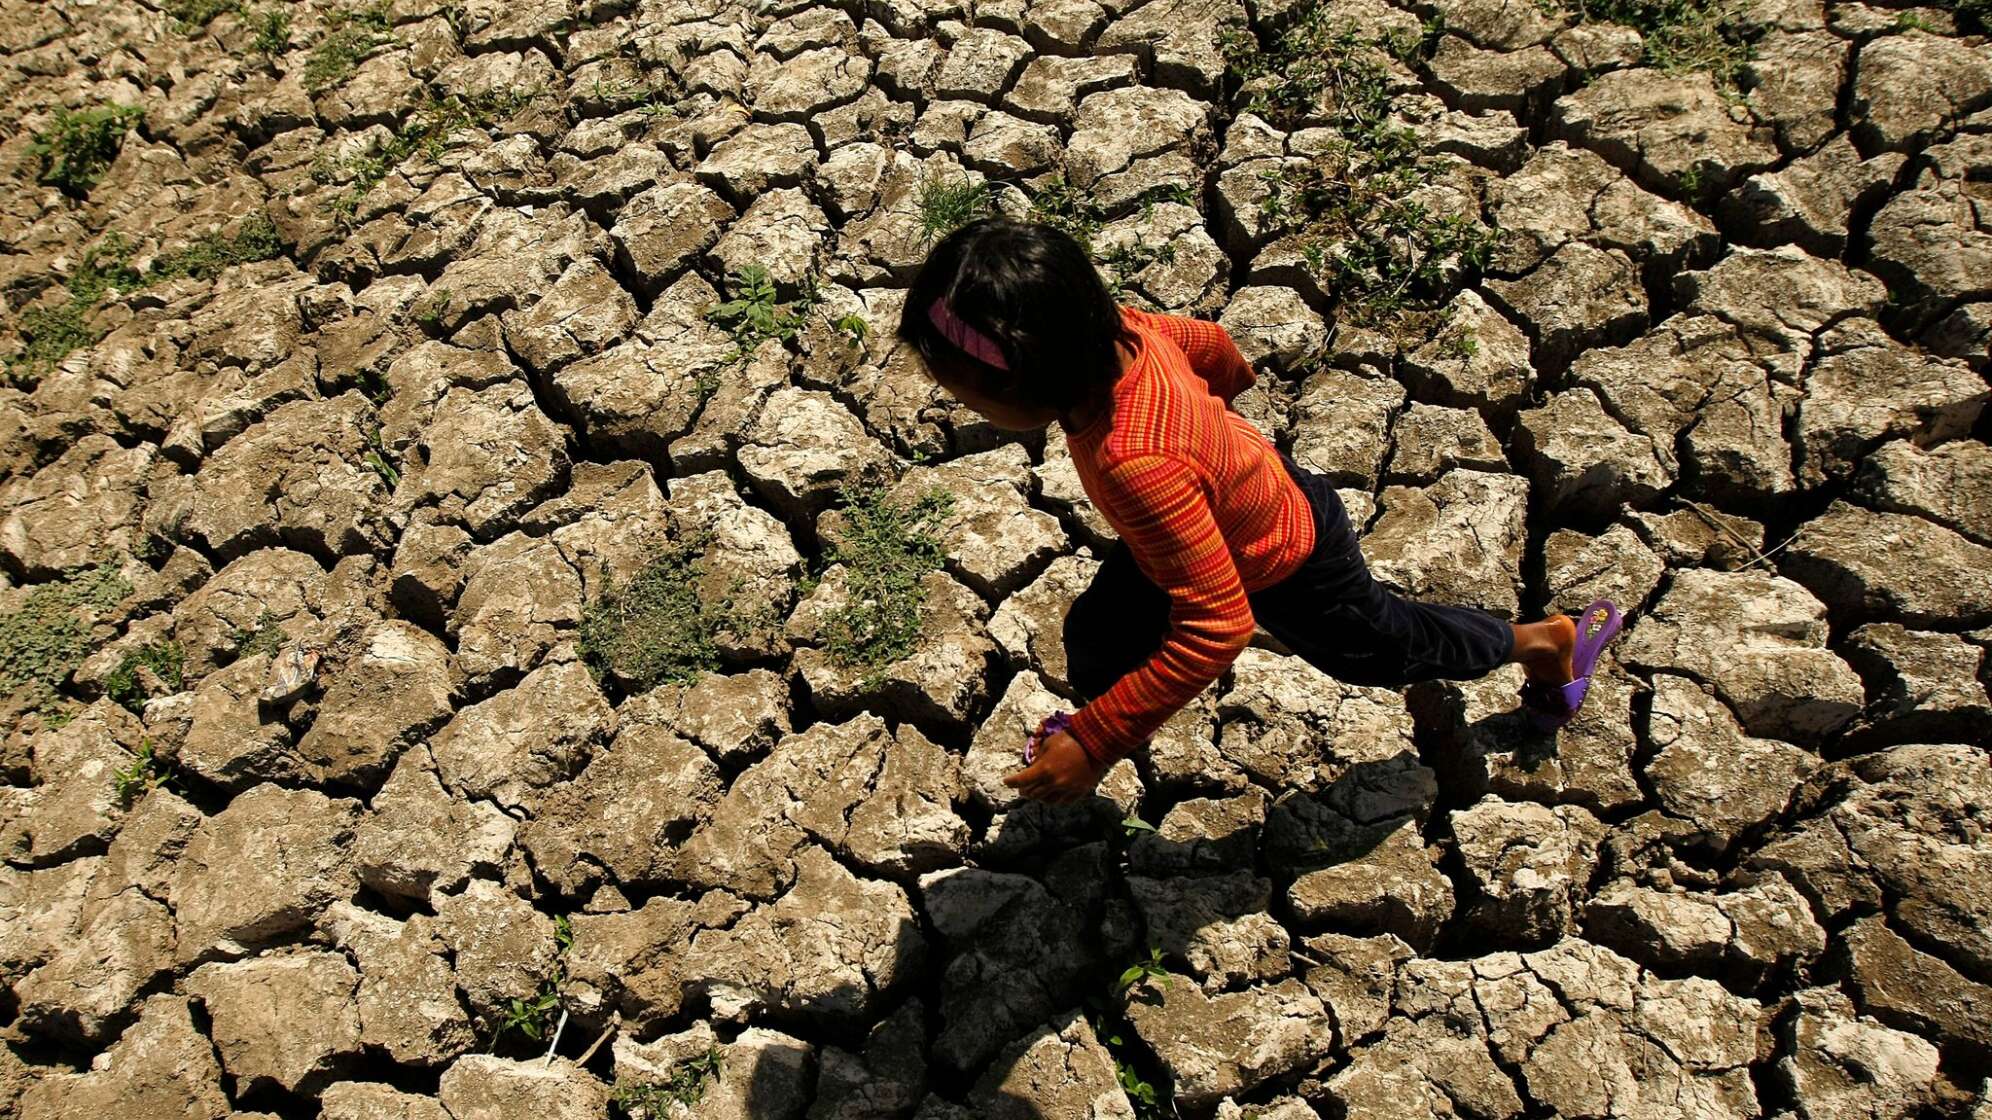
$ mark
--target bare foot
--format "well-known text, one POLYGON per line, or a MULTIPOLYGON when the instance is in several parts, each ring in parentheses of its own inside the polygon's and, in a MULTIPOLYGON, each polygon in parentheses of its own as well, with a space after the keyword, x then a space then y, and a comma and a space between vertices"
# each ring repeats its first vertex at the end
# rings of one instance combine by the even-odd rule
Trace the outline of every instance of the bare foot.
POLYGON ((1516 640, 1512 660, 1522 664, 1529 679, 1557 686, 1574 680, 1574 652, 1578 634, 1576 622, 1567 615, 1557 614, 1539 622, 1514 625, 1516 640))

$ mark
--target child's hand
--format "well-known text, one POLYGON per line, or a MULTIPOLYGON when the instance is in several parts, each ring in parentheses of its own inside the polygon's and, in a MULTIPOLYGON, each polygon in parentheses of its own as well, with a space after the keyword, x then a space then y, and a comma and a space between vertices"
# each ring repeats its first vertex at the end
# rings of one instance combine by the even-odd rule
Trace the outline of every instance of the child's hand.
POLYGON ((1071 804, 1089 796, 1107 768, 1098 765, 1068 732, 1059 732, 1046 740, 1038 749, 1034 761, 1026 767, 1005 777, 1004 782, 1025 797, 1039 799, 1052 804, 1071 804))

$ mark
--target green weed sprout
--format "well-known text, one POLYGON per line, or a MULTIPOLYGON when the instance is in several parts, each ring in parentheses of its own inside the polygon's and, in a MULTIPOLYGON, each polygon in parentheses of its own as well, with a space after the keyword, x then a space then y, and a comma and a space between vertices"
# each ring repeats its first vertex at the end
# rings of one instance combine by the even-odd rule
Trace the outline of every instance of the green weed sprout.
POLYGON ((136 106, 112 104, 79 110, 58 109, 48 127, 34 134, 27 153, 40 163, 39 182, 55 186, 72 197, 83 198, 99 181, 120 150, 124 138, 143 118, 143 110, 136 106))

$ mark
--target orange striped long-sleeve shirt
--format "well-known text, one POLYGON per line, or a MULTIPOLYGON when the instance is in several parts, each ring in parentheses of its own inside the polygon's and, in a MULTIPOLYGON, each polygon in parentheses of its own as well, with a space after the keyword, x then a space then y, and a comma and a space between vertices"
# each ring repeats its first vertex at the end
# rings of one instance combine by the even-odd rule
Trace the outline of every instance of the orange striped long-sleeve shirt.
POLYGON ((1128 755, 1223 672, 1250 641, 1255 623, 1246 594, 1285 578, 1313 551, 1315 533, 1312 512, 1305 495, 1286 472, 1270 440, 1227 404, 1255 375, 1226 331, 1215 323, 1122 308, 1123 317, 1141 338, 1136 358, 1114 387, 1113 409, 1067 437, 1081 483, 1100 512, 1126 543, 1138 568, 1170 597, 1170 632, 1147 661, 1076 712, 1070 733, 1102 764, 1128 755))

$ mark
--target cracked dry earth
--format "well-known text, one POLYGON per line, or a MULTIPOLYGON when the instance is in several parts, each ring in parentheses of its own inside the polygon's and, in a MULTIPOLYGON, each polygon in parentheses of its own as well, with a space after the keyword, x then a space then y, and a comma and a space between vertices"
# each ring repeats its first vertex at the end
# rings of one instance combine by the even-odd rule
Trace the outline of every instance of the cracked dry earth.
POLYGON ((338 27, 328 4, 293 4, 288 48, 261 59, 239 9, 186 29, 142 1, 1 2, 2 45, 5 350, 113 231, 144 261, 266 215, 283 246, 275 257, 107 294, 85 344, 0 398, 0 549, 7 604, 109 552, 123 582, 62 689, 68 722, 14 711, 0 762, 0 1115, 466 1120, 634 1115, 719 1118, 1664 1118, 1992 1116, 1992 701, 1992 460, 1983 413, 1992 311, 1992 46, 1937 9, 1761 0, 1743 16, 1756 53, 1731 97, 1704 74, 1641 67, 1639 33, 1502 0, 1325 0, 1356 27, 1436 30, 1423 53, 1386 65, 1393 110, 1439 163, 1432 204, 1499 234, 1489 259, 1440 296, 1475 345, 1362 328, 1259 203, 1264 170, 1323 152, 1323 134, 1251 115, 1216 45, 1219 22, 1244 18, 1270 44, 1293 4, 1163 0, 769 0, 395 0, 388 32, 341 82, 306 90, 309 45, 338 27), (1525 618, 1608 594, 1631 613, 1579 720, 1549 743, 1520 730, 1514 673, 1397 691, 1342 686, 1262 642, 1078 808, 1019 803, 1001 783, 1031 725, 1070 699, 1058 622, 1110 541, 1057 438, 1005 439, 928 384, 889 331, 919 259, 923 184, 987 180, 997 207, 1021 214, 1057 175, 1103 211, 1093 248, 1170 245, 1120 273, 1126 300, 1223 321, 1262 373, 1238 407, 1348 497, 1378 575, 1419 595, 1525 618), (844 479, 870 469, 955 494, 914 651, 873 679, 827 656, 822 625, 843 584, 817 574, 844 479), (722 672, 630 696, 590 674, 577 639, 584 608, 663 539, 696 539, 750 610, 718 642, 722 672), (58 109, 110 103, 144 111, 87 197, 39 185, 30 141, 58 109), (323 169, 390 138, 427 98, 528 90, 536 97, 411 154, 360 191, 323 169), (821 280, 804 329, 741 357, 703 312, 755 263, 785 292, 821 280), (185 652, 181 683, 127 708, 108 695, 124 653, 169 640, 185 652), (503 1020, 544 991, 566 1019, 553 1057, 503 1020), (177 778, 122 799, 113 777, 149 745, 177 778), (1117 995, 1113 979, 1155 947, 1164 971, 1117 995), (873 327, 862 347, 832 325, 853 314, 873 327))

